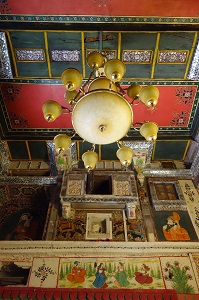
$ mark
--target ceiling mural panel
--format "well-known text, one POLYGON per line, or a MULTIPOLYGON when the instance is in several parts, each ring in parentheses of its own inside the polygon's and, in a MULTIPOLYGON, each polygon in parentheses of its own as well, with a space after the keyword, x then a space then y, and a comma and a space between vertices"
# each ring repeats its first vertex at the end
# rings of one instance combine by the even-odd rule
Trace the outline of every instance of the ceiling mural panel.
MULTIPOLYGON (((122 4, 120 0, 88 0, 84 5, 78 0, 59 3, 52 1, 30 1, 29 5, 23 0, 18 4, 13 0, 4 0, 0 5, 1 38, 4 35, 4 48, 8 50, 1 60, 0 101, 1 130, 2 139, 9 140, 8 147, 12 159, 46 159, 46 140, 52 140, 57 133, 69 132, 72 136, 73 130, 71 116, 67 111, 52 123, 45 122, 42 111, 42 106, 46 100, 56 100, 61 106, 72 109, 66 101, 64 97, 66 91, 61 81, 61 73, 68 68, 77 68, 83 75, 83 84, 89 76, 91 71, 87 64, 86 57, 92 51, 102 52, 108 59, 119 58, 125 63, 126 72, 121 82, 121 86, 125 92, 130 84, 137 83, 144 87, 148 85, 154 85, 159 89, 160 95, 158 104, 152 111, 139 101, 135 101, 132 106, 134 115, 132 126, 124 140, 143 140, 138 131, 141 122, 150 121, 157 123, 159 127, 158 138, 154 150, 154 159, 174 159, 182 160, 185 154, 189 140, 193 138, 198 130, 199 115, 198 98, 198 52, 197 48, 198 38, 198 15, 199 7, 197 2, 190 6, 189 2, 185 0, 178 3, 171 1, 145 1, 140 5, 132 5, 132 1, 124 0, 122 4), (10 60, 10 67, 9 73, 5 72, 10 60)), ((116 160, 117 143, 108 145, 96 146, 100 159, 116 160)), ((77 134, 73 140, 77 140, 78 158, 81 159, 81 154, 90 148, 90 143, 81 143, 77 134)))
POLYGON ((132 5, 132 0, 123 0, 122 5, 120 0, 88 0, 82 5, 82 0, 67 1, 63 1, 59 2, 52 0, 43 0, 42 2, 38 0, 32 0, 28 2, 28 6, 26 0, 21 0, 20 5, 14 0, 4 0, 1 4, 0 8, 2 13, 7 14, 32 14, 44 15, 42 14, 51 15, 55 14, 60 15, 66 14, 98 15, 111 15, 115 16, 119 15, 136 16, 153 16, 182 17, 186 16, 191 17, 198 16, 198 4, 195 0, 190 6, 190 1, 186 0, 179 1, 175 1, 169 0, 165 2, 164 0, 152 0, 142 1, 142 5, 132 5))
MULTIPOLYGON (((2 98, 2 102, 4 109, 4 114, 7 115, 7 125, 10 131, 14 129, 24 129, 24 131, 33 131, 36 129, 63 129, 72 128, 71 114, 62 114, 58 119, 53 122, 48 123, 43 117, 42 106, 47 100, 54 100, 59 102, 62 106, 70 108, 64 98, 65 89, 63 85, 57 84, 46 85, 44 84, 15 84, 5 83, 1 86, 2 98)), ((152 110, 148 108, 141 103, 136 103, 133 105, 134 117, 133 123, 148 121, 153 121, 157 123, 161 130, 172 130, 172 128, 177 128, 180 130, 186 130, 188 126, 191 126, 193 121, 194 116, 198 103, 196 96, 198 86, 196 85, 174 85, 167 85, 165 82, 165 85, 157 85, 160 92, 159 102, 156 107, 152 110)))
POLYGON ((67 68, 76 68, 88 78, 91 71, 87 64, 86 59, 87 55, 93 51, 103 52, 108 59, 115 58, 122 59, 126 65, 126 72, 123 79, 145 79, 149 78, 160 79, 186 79, 189 67, 193 57, 193 52, 197 39, 197 32, 178 32, 178 31, 166 33, 155 32, 130 32, 70 31, 24 31, 23 30, 17 31, 6 31, 9 43, 10 53, 10 59, 13 59, 12 64, 14 68, 15 77, 32 78, 60 78, 63 71, 67 68))

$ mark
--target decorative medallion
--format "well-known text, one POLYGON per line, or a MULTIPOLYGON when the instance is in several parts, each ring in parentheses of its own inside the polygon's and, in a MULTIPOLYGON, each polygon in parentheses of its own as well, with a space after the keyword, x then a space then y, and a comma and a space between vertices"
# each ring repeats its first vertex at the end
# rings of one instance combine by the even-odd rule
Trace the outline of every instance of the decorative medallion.
POLYGON ((127 63, 149 63, 151 62, 152 52, 151 50, 124 50, 123 53, 122 60, 127 63))
POLYGON ((188 53, 188 51, 173 51, 175 50, 170 51, 164 50, 166 51, 159 51, 158 59, 158 63, 185 63, 187 59, 188 53))
POLYGON ((33 264, 33 270, 31 274, 29 286, 40 287, 56 287, 56 282, 58 270, 58 264, 59 260, 58 258, 54 258, 50 257, 52 258, 35 258, 33 264))

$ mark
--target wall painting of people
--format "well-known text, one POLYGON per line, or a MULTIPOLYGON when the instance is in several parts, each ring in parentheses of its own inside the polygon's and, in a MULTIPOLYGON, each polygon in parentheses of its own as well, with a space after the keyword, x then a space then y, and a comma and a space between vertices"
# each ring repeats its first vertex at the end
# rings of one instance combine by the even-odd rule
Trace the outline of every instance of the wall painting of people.
POLYGON ((186 211, 157 211, 153 210, 154 218, 154 222, 156 227, 157 237, 159 241, 197 241, 198 239, 190 218, 188 212, 186 211))
POLYGON ((0 225, 0 240, 34 240, 41 239, 41 234, 42 230, 38 213, 28 208, 24 208, 16 211, 8 216, 5 220, 3 224, 0 225))
POLYGON ((58 281, 58 287, 61 288, 110 288, 147 288, 145 289, 154 288, 164 288, 164 283, 161 274, 160 262, 158 258, 145 258, 124 258, 120 259, 116 258, 102 258, 98 259, 92 258, 83 258, 77 259, 67 258, 61 258, 60 263, 58 281))

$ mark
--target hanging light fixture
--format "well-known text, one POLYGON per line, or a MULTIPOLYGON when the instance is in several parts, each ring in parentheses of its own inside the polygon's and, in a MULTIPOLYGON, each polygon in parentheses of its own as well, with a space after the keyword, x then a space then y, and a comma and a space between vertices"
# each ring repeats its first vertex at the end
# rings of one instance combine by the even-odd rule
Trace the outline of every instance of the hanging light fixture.
POLYGON ((119 148, 116 153, 116 155, 120 161, 122 166, 126 168, 132 163, 132 161, 134 153, 132 149, 126 146, 125 146, 120 142, 117 143, 119 148))
POLYGON ((94 169, 98 160, 98 155, 95 151, 95 145, 93 145, 90 150, 86 151, 88 152, 83 153, 82 158, 82 159, 84 163, 84 165, 87 171, 89 172, 94 169))
MULTIPOLYGON (((71 110, 63 107, 53 100, 49 100, 43 104, 42 109, 44 114, 44 118, 50 123, 60 116, 63 109, 66 109, 72 114, 72 122, 75 132, 84 140, 94 145, 99 144, 103 145, 118 142, 127 135, 133 123, 133 114, 132 105, 137 98, 148 107, 153 108, 158 103, 159 91, 155 86, 147 86, 143 88, 137 84, 133 84, 126 90, 122 89, 120 82, 125 73, 126 69, 125 64, 118 59, 113 59, 109 60, 99 52, 91 52, 87 58, 87 64, 92 70, 88 79, 82 86, 83 77, 79 71, 73 68, 66 69, 62 74, 61 78, 63 83, 66 88, 65 98, 71 106, 71 110), (125 97, 126 93, 132 100, 131 104, 125 97), (104 72, 97 72, 102 68, 104 72)), ((154 141, 157 137, 158 126, 152 122, 144 122, 140 128, 140 134, 148 141, 154 141)), ((119 148, 117 152, 117 156, 123 166, 127 166, 132 162, 133 152, 129 147, 118 144, 119 148)), ((83 154, 82 158, 86 169, 90 170, 94 168, 98 159, 98 155, 94 151, 92 146, 92 149, 83 154)), ((57 152, 63 152, 70 146, 71 140, 68 135, 59 135, 54 138, 55 148, 57 152)))

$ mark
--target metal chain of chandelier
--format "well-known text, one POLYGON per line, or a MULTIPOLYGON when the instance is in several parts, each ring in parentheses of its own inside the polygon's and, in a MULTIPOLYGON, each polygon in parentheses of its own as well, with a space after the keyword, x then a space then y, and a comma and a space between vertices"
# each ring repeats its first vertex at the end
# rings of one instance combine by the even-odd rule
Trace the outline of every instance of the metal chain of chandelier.
MULTIPOLYGON (((121 163, 124 167, 128 167, 131 163, 134 154, 132 149, 123 145, 121 139, 126 136, 133 123, 133 114, 132 105, 137 98, 147 107, 152 108, 157 105, 159 94, 159 90, 154 86, 147 86, 142 88, 140 85, 134 83, 125 90, 121 86, 119 82, 125 74, 126 68, 124 63, 118 59, 107 60, 105 56, 98 52, 91 52, 87 58, 87 64, 92 70, 88 79, 84 84, 82 84, 83 78, 82 74, 75 68, 66 69, 62 74, 61 79, 66 89, 65 98, 71 107, 71 111, 53 100, 49 100, 44 103, 42 108, 46 121, 52 122, 60 116, 64 108, 72 113, 72 122, 75 132, 84 140, 92 144, 91 149, 82 155, 85 167, 89 171, 94 169, 98 159, 98 155, 95 151, 95 144, 108 144, 117 142, 119 148, 116 154, 121 163), (126 94, 132 99, 131 103, 125 98, 126 94)), ((156 123, 147 121, 142 123, 136 123, 141 125, 139 130, 141 135, 148 141, 155 141, 157 137, 158 127, 156 123)), ((64 153, 71 144, 71 137, 65 134, 58 134, 54 139, 55 149, 58 154, 64 153)))

